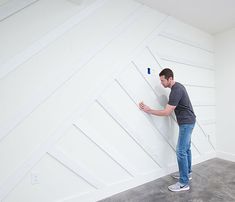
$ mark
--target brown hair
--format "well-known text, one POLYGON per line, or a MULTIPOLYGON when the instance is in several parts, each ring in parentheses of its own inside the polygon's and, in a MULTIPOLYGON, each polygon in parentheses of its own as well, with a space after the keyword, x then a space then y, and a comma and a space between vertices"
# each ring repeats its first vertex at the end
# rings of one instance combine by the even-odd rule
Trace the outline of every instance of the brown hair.
POLYGON ((159 74, 159 76, 165 76, 165 80, 166 78, 168 80, 171 76, 173 80, 174 79, 174 75, 172 70, 168 68, 166 68, 162 70, 159 74))

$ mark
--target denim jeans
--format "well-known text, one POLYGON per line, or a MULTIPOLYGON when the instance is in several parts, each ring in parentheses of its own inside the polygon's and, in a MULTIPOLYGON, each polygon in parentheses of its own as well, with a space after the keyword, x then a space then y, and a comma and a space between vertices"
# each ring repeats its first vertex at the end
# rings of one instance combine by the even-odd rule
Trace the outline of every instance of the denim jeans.
POLYGON ((191 124, 185 124, 179 125, 179 135, 178 140, 177 147, 176 151, 178 164, 180 177, 179 182, 184 185, 189 183, 189 177, 188 175, 191 171, 192 173, 191 165, 192 161, 191 148, 191 136, 195 123, 191 124))

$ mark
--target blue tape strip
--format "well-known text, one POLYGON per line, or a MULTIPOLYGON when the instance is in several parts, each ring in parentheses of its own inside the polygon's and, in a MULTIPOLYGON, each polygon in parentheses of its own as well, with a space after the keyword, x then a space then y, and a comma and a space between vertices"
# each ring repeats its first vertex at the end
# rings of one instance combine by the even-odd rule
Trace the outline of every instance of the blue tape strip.
POLYGON ((147 68, 147 73, 150 74, 151 72, 150 73, 150 68, 147 68))

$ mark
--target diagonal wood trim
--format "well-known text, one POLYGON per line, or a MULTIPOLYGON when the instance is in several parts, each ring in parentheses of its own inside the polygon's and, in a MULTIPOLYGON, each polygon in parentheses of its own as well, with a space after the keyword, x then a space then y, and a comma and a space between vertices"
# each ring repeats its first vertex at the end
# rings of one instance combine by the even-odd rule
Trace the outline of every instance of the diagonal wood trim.
MULTIPOLYGON (((175 62, 181 64, 188 65, 194 67, 208 70, 212 71, 216 71, 215 70, 213 67, 209 67, 201 64, 197 64, 193 62, 189 61, 185 61, 184 59, 179 58, 175 58, 172 56, 164 55, 159 56, 160 59, 172 62, 175 62)), ((156 59, 156 56, 148 45, 145 47, 147 48, 149 52, 161 68, 160 62, 159 64, 157 57, 156 59)))
POLYGON ((113 109, 104 98, 100 97, 96 100, 96 101, 110 116, 126 133, 144 152, 148 157, 149 157, 161 168, 163 167, 163 163, 158 160, 157 155, 155 155, 153 154, 145 144, 144 146, 142 142, 143 142, 138 134, 138 132, 133 129, 124 119, 120 117, 120 115, 113 110, 113 109))
POLYGON ((61 36, 66 32, 79 23, 92 13, 97 9, 101 7, 107 0, 99 0, 90 6, 86 8, 78 14, 74 16, 64 23, 58 27, 47 34, 39 40, 30 46, 22 52, 13 57, 12 59, 2 64, 1 63, 0 74, 0 79, 2 79, 12 72, 13 71, 22 64, 27 61, 32 57, 48 46, 51 43, 57 39, 61 36))
POLYGON ((40 0, 20 0, 22 1, 16 0, 10 0, 8 1, 4 4, 1 6, 0 7, 0 22, 3 21, 9 17, 30 6, 40 0))
POLYGON ((96 189, 99 189, 104 187, 107 186, 104 182, 96 177, 90 170, 89 172, 89 168, 84 165, 74 161, 64 152, 55 146, 56 147, 51 148, 47 153, 57 160, 65 166, 70 170, 80 177, 85 181, 91 186, 96 189))
MULTIPOLYGON (((142 73, 139 68, 135 63, 133 60, 132 63, 141 76, 145 81, 150 88, 156 96, 158 99, 159 97, 159 96, 155 91, 152 86, 145 77, 142 73)), ((198 153, 201 154, 201 153, 195 144, 192 142, 192 144, 198 153)), ((175 120, 174 116, 171 115, 170 117, 173 121, 174 120, 175 123, 177 123, 176 118, 175 120)), ((163 134, 161 135, 165 137, 163 134)), ((167 138, 166 141, 168 141, 167 138)), ((175 149, 174 150, 175 152, 175 149)))
MULTIPOLYGON (((46 152, 50 150, 51 147, 53 147, 57 140, 64 135, 65 131, 68 130, 72 122, 77 119, 78 116, 85 112, 86 108, 95 100, 110 82, 112 82, 115 77, 118 76, 121 71, 127 67, 123 64, 128 64, 135 56, 141 52, 146 45, 148 41, 150 41, 157 35, 159 31, 161 31, 163 25, 168 16, 165 16, 161 21, 161 22, 154 27, 152 32, 147 35, 145 39, 139 44, 133 52, 121 61, 123 68, 117 70, 113 73, 111 77, 101 84, 98 89, 94 92, 92 96, 87 99, 83 106, 79 106, 79 108, 72 113, 71 116, 66 119, 57 129, 51 136, 44 141, 44 143, 37 148, 35 150, 30 156, 30 157, 25 160, 20 167, 15 170, 15 172, 4 181, 0 184, 0 200, 2 200, 22 179, 25 175, 43 156, 46 152)), ((120 63, 114 65, 120 68, 120 63)), ((5 136, 5 134, 1 134, 1 138, 5 136)), ((30 114, 25 114, 25 118, 30 114)), ((38 104, 35 108, 39 106, 38 104)))
POLYGON ((71 127, 71 123, 70 119, 67 119, 59 129, 46 140, 45 139, 44 143, 37 148, 35 150, 19 167, 15 169, 15 171, 12 175, 7 177, 5 181, 1 182, 0 187, 0 200, 1 200, 6 197, 9 192, 22 180, 29 170, 35 166, 40 159, 44 156, 47 151, 49 151, 52 146, 56 143, 58 139, 64 135, 65 131, 66 131, 71 127))
MULTIPOLYGON (((17 115, 8 121, 4 125, 0 126, 0 141, 6 136, 25 119, 35 110, 51 96, 57 91, 76 74, 97 54, 107 46, 110 42, 121 34, 123 30, 129 27, 133 23, 140 18, 142 13, 140 12, 141 8, 140 6, 137 6, 127 17, 123 22, 116 27, 102 40, 93 48, 84 54, 82 58, 78 64, 74 64, 74 68, 71 69, 70 76, 62 78, 60 85, 52 90, 48 91, 43 91, 27 103, 26 106, 18 111, 17 115)), ((102 5, 105 0, 100 0, 98 5, 96 5, 96 9, 102 5)), ((66 30, 70 28, 77 23, 73 22, 71 26, 70 23, 66 30)), ((78 20, 80 15, 79 15, 72 19, 72 21, 78 20)), ((30 54, 26 57, 31 57, 33 52, 29 51, 30 54)), ((11 69, 11 68, 6 67, 7 71, 11 69)), ((88 12, 94 11, 94 8, 88 12)), ((13 66, 11 66, 15 68, 19 65, 13 66)), ((45 42, 49 43, 52 41, 47 41, 45 42)), ((0 70, 0 78, 1 76, 1 68, 0 70)), ((60 29, 65 27, 61 26, 60 29)), ((64 29, 63 31, 62 35, 64 33, 64 29)), ((36 50, 40 51, 41 49, 36 50)))
MULTIPOLYGON (((135 99, 136 98, 131 97, 133 96, 131 95, 130 94, 125 88, 123 84, 117 79, 114 80, 117 82, 117 83, 121 88, 127 95, 138 108, 138 104, 135 99)), ((168 140, 158 128, 154 125, 154 127, 151 123, 152 128, 156 131, 163 137, 166 142, 171 148, 174 152, 176 152, 175 148, 168 140)), ((146 114, 143 114, 150 122, 152 121, 150 120, 148 115, 146 114)))
POLYGON ((123 156, 117 151, 100 136, 98 139, 96 135, 93 134, 98 133, 94 131, 85 120, 80 119, 76 121, 75 121, 73 125, 79 130, 94 144, 108 156, 117 164, 124 170, 132 177, 133 177, 139 174, 138 173, 137 171, 131 163, 127 161, 125 157, 123 156))
MULTIPOLYGON (((153 53, 149 47, 146 48, 149 50, 149 51, 151 55, 157 63, 162 70, 162 67, 159 62, 160 59, 157 59, 157 57, 159 57, 154 54, 153 53)), ((208 139, 210 138, 208 136, 201 125, 198 121, 197 119, 196 122, 196 123, 199 127, 202 132, 207 138, 208 139)), ((208 141, 209 145, 210 144, 214 151, 215 151, 215 147, 212 143, 211 141, 208 141)), ((194 145, 197 151, 200 153, 199 149, 194 145)), ((152 89, 153 91, 153 89, 149 83, 148 86, 149 84, 152 89)), ((135 67, 136 67, 138 68, 136 64, 135 67)), ((140 70, 139 72, 141 73, 140 70)), ((148 83, 148 81, 146 82, 148 83)))
POLYGON ((195 42, 191 41, 181 38, 180 37, 169 33, 165 31, 164 31, 160 33, 159 32, 159 36, 161 36, 175 41, 185 44, 189 46, 191 46, 195 48, 200 49, 207 52, 214 54, 215 52, 211 50, 204 48, 201 46, 199 45, 201 44, 196 44, 195 42))

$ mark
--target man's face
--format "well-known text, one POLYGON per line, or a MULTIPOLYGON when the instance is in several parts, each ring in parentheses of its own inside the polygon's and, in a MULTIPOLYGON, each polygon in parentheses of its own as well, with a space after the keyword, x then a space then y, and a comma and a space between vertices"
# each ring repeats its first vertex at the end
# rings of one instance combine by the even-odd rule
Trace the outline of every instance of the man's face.
POLYGON ((160 80, 162 85, 166 88, 170 87, 171 82, 172 78, 171 77, 167 80, 164 75, 162 76, 160 76, 160 80))

